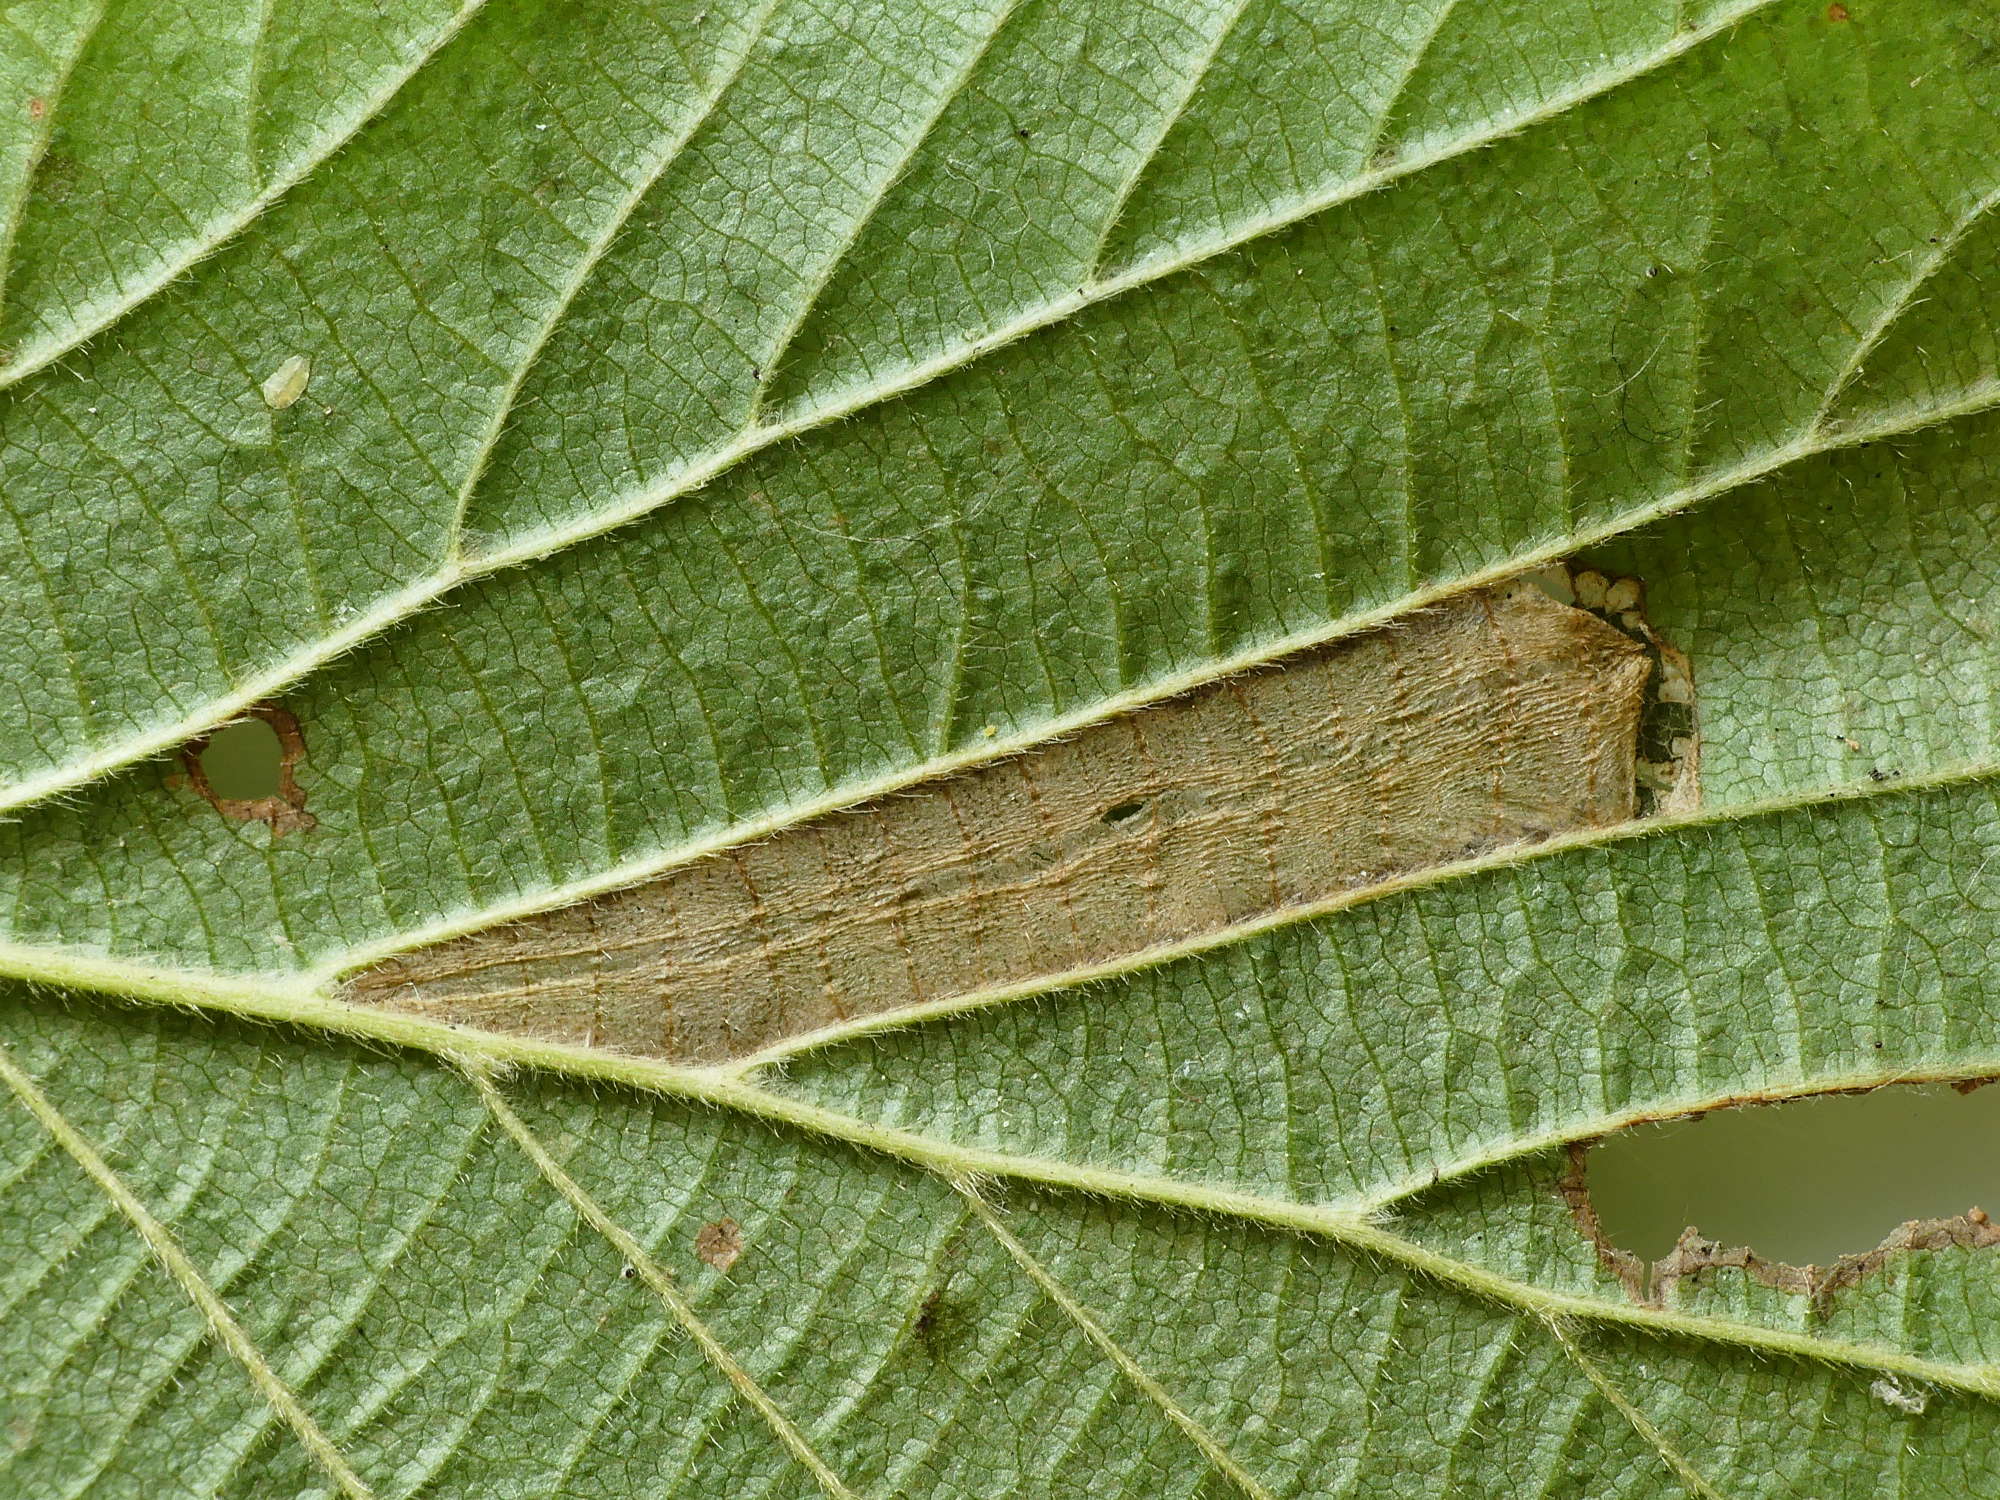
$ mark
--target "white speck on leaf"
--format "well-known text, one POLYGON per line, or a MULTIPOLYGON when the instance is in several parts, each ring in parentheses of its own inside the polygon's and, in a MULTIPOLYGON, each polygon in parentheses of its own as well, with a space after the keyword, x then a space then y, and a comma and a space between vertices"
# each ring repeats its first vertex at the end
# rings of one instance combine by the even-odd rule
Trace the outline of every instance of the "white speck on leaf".
POLYGON ((304 393, 311 376, 311 362, 306 355, 294 354, 282 362, 262 383, 261 392, 265 402, 272 410, 283 410, 294 404, 304 393))
POLYGON ((1885 1404, 1910 1415, 1919 1415, 1928 1408, 1929 1394, 1921 1390, 1905 1390, 1894 1378, 1884 1377, 1871 1382, 1870 1393, 1885 1404))

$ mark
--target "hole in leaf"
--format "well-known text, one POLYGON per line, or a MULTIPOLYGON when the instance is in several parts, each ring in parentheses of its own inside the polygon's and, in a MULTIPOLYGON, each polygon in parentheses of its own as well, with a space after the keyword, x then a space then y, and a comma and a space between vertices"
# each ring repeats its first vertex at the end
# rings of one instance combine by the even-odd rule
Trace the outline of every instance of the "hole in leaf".
POLYGON ((1128 821, 1138 816, 1145 810, 1147 803, 1143 798, 1121 802, 1109 807, 1101 815, 1101 822, 1114 826, 1128 821))
POLYGON ((1795 1266, 1829 1266, 1844 1256, 1868 1253, 1906 1221, 1953 1218, 1983 1207, 2000 1216, 2000 1085, 1960 1093, 1950 1086, 1902 1087, 1737 1109, 1623 1131, 1593 1146, 1587 1156, 1587 1186, 1604 1238, 1611 1246, 1653 1262, 1669 1255, 1686 1227, 1723 1246, 1747 1246, 1762 1258, 1795 1266))
POLYGON ((297 717, 272 702, 250 707, 244 719, 189 742, 181 753, 188 786, 224 817, 237 822, 266 822, 275 838, 313 828, 317 820, 305 810, 305 796, 295 773, 306 749, 297 717))
POLYGON ((203 773, 216 797, 229 800, 253 800, 279 796, 283 751, 276 729, 262 719, 251 719, 219 729, 208 740, 199 757, 203 773))

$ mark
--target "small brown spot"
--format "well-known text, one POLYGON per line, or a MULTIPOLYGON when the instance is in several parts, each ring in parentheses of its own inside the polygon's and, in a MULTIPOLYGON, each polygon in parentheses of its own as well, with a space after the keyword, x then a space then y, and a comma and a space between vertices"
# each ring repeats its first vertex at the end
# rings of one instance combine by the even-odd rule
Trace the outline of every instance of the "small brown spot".
POLYGON ((744 1240, 740 1227, 734 1219, 726 1217, 720 1220, 702 1225, 695 1238, 696 1252, 702 1261, 719 1272, 727 1272, 742 1254, 744 1240))
POLYGON ((929 1361, 947 1362, 970 1341, 977 1338, 981 1314, 974 1297, 951 1291, 951 1274, 947 1275, 925 1295, 910 1326, 910 1339, 916 1351, 929 1361))
POLYGON ((1829 22, 1836 23, 1842 23, 1850 19, 1850 13, 1847 6, 1836 0, 1826 9, 1826 17, 1829 22))
POLYGON ((47 104, 44 98, 37 96, 29 99, 27 108, 28 118, 32 121, 39 121, 47 115, 47 104))
POLYGON ((181 753, 186 782, 225 817, 235 821, 268 823, 275 838, 316 827, 316 819, 305 810, 305 795, 296 778, 296 767, 306 751, 297 717, 276 704, 266 702, 247 709, 245 717, 267 723, 278 739, 280 754, 277 770, 277 789, 274 795, 246 798, 218 796, 201 760, 214 736, 208 733, 188 742, 181 753))

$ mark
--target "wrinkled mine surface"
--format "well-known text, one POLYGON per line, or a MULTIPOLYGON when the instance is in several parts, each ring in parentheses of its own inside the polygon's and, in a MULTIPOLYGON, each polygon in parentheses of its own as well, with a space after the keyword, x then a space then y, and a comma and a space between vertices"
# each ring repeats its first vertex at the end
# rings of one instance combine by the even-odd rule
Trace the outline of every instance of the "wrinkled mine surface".
POLYGON ((1392 625, 1089 728, 1030 753, 974 769, 687 864, 641 886, 398 956, 353 977, 345 998, 451 1022, 689 1063, 721 1062, 842 1021, 1090 966, 1469 855, 1634 816, 1636 736, 1652 665, 1645 647, 1603 620, 1520 583, 1467 595, 1392 625))

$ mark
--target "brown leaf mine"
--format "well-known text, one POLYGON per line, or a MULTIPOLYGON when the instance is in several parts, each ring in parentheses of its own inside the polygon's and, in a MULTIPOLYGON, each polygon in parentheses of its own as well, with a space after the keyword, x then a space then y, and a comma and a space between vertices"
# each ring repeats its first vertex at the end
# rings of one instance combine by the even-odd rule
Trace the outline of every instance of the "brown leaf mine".
POLYGON ((1397 622, 1084 729, 1069 738, 689 863, 634 888, 396 956, 352 977, 344 998, 448 1022, 692 1064, 719 1063, 852 1020, 1088 969, 1464 857, 1634 817, 1641 718, 1658 653, 1606 620, 1518 581, 1465 595, 1397 622))

